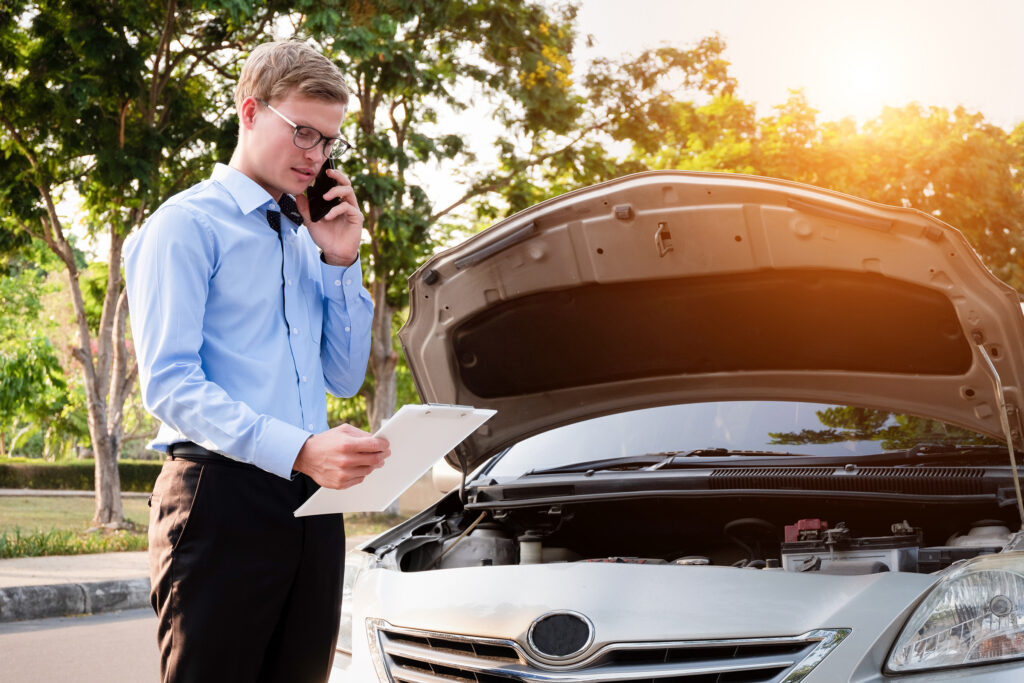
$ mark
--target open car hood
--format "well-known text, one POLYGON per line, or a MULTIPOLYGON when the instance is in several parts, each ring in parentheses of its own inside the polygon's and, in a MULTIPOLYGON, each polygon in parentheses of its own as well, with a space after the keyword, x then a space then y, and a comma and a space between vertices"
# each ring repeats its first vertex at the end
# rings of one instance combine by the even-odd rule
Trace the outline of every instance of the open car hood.
POLYGON ((448 457, 466 471, 525 436, 593 416, 665 403, 753 399, 795 400, 858 405, 930 417, 1003 439, 998 386, 1003 390, 1011 434, 1019 441, 1024 322, 1017 292, 991 275, 959 231, 919 211, 890 207, 797 183, 743 175, 652 171, 577 190, 522 211, 427 261, 410 279, 410 315, 399 336, 423 401, 493 408, 499 412, 448 457))

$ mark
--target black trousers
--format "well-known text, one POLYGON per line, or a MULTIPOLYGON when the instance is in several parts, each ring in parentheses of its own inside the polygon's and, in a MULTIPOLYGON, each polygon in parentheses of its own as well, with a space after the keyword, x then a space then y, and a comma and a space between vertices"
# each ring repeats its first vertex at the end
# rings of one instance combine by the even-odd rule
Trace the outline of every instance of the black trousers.
POLYGON ((158 616, 158 638, 161 656, 161 677, 163 682, 325 682, 332 664, 340 616, 344 545, 343 521, 341 514, 295 518, 293 512, 318 486, 303 474, 289 481, 249 465, 215 455, 203 460, 169 456, 156 482, 151 503, 149 545, 152 604, 158 616))

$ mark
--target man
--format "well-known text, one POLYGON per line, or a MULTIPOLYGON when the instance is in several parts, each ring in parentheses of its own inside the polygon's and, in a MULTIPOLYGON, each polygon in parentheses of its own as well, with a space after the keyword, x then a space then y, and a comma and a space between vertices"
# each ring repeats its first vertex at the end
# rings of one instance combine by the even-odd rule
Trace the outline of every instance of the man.
POLYGON ((218 165, 208 179, 166 201, 125 246, 125 273, 144 402, 163 425, 151 446, 169 453, 151 498, 150 542, 151 600, 159 618, 158 634, 163 681, 323 681, 329 674, 339 622, 345 532, 340 514, 295 518, 292 513, 318 486, 352 487, 381 465, 390 453, 387 442, 348 425, 327 429, 325 389, 337 395, 353 395, 361 386, 368 357, 372 303, 362 284, 358 255, 363 219, 349 180, 339 171, 328 172, 338 184, 324 196, 342 200, 318 222, 312 222, 304 192, 327 157, 349 147, 338 135, 349 97, 339 71, 327 58, 301 42, 275 42, 258 46, 244 65, 235 95, 239 126, 238 142, 229 166, 218 165))

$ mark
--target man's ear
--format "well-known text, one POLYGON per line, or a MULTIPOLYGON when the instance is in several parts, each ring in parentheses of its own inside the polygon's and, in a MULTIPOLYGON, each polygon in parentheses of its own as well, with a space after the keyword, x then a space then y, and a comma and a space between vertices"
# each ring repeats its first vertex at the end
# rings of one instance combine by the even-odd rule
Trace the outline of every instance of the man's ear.
POLYGON ((248 129, 252 129, 254 125, 254 117, 259 104, 254 96, 249 96, 242 101, 238 114, 239 116, 239 126, 248 129))

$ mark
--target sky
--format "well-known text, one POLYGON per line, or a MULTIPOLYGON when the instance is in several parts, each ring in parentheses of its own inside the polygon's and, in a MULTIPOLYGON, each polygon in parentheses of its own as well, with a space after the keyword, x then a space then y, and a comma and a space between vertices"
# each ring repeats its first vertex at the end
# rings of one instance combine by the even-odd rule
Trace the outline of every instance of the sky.
POLYGON ((665 44, 686 48, 716 31, 725 39, 732 75, 738 79, 740 98, 758 104, 758 115, 766 115, 787 99, 790 89, 803 88, 810 105, 820 110, 819 120, 837 120, 849 115, 862 122, 880 114, 884 105, 901 106, 911 102, 952 108, 958 105, 983 113, 988 120, 1007 129, 1024 120, 1024 56, 1021 33, 1024 28, 1024 1, 1017 0, 582 0, 578 19, 581 34, 593 34, 596 46, 578 49, 582 58, 614 57, 665 44))

